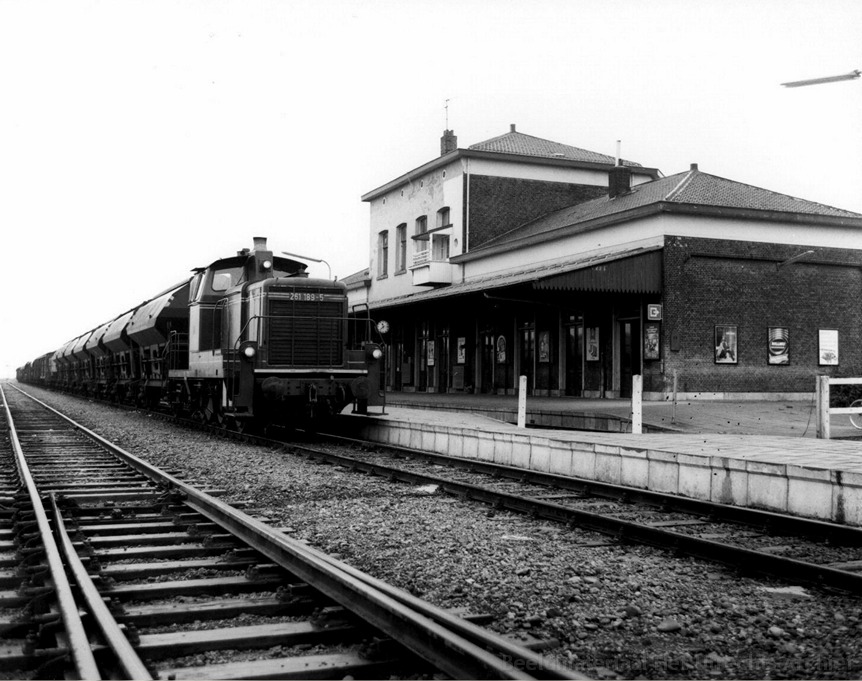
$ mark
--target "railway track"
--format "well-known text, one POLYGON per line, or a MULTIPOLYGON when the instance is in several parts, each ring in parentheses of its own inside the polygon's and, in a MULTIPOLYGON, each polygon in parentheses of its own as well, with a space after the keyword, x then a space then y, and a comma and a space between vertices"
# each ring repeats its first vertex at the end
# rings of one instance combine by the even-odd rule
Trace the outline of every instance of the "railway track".
POLYGON ((497 507, 602 533, 615 542, 636 542, 669 549, 675 552, 732 566, 746 572, 862 594, 862 529, 765 511, 696 500, 624 486, 531 471, 525 469, 348 439, 329 435, 330 440, 346 445, 350 453, 334 452, 332 447, 291 444, 282 445, 289 451, 365 473, 414 484, 435 484, 440 493, 476 500, 497 507))
POLYGON ((24 575, 26 583, 1 603, 0 621, 9 645, 0 649, 0 665, 5 673, 23 677, 134 678, 383 678, 393 675, 447 675, 458 678, 583 678, 532 651, 358 571, 217 500, 217 490, 202 491, 124 451, 24 393, 0 389, 4 399, 4 429, 17 463, 5 451, 0 486, 1 520, 9 524, 0 528, 0 556, 12 582, 24 575))
POLYGON ((186 423, 218 434, 273 446, 277 444, 295 453, 359 471, 409 483, 437 485, 441 493, 472 499, 499 508, 548 519, 608 535, 610 541, 642 543, 738 568, 743 572, 862 593, 862 530, 854 527, 754 509, 714 503, 620 485, 556 475, 347 438, 335 434, 309 433, 309 440, 324 437, 349 448, 350 454, 312 446, 285 442, 191 422, 186 423))

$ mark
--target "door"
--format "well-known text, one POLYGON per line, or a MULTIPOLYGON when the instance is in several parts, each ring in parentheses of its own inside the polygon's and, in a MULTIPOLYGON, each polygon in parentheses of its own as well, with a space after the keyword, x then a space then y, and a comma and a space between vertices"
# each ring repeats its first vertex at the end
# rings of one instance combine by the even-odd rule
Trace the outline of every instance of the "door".
POLYGON ((632 376, 641 373, 640 332, 640 324, 638 320, 620 320, 618 324, 620 351, 620 397, 632 397, 632 376))
POLYGON ((482 335, 481 374, 481 379, 480 392, 484 394, 489 394, 494 392, 494 376, 495 354, 495 337, 494 333, 490 331, 486 331, 482 335))
POLYGON ((565 378, 566 382, 565 392, 566 396, 581 396, 583 392, 584 332, 583 322, 566 326, 566 333, 565 378))
POLYGON ((536 354, 536 332, 534 326, 530 325, 521 328, 520 333, 520 364, 519 369, 520 375, 526 376, 527 394, 529 395, 533 394, 536 354))
POLYGON ((444 329, 441 335, 437 337, 436 342, 437 384, 438 391, 443 393, 448 392, 450 383, 449 370, 449 333, 448 329, 444 329))

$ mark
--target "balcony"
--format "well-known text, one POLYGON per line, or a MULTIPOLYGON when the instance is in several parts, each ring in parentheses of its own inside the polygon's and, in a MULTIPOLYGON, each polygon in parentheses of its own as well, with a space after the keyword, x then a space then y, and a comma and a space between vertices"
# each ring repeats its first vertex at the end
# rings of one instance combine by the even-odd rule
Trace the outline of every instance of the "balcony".
POLYGON ((452 283, 452 272, 455 266, 450 264, 447 259, 443 260, 439 260, 433 259, 430 249, 425 250, 414 253, 411 268, 413 285, 424 285, 437 286, 448 285, 452 283))

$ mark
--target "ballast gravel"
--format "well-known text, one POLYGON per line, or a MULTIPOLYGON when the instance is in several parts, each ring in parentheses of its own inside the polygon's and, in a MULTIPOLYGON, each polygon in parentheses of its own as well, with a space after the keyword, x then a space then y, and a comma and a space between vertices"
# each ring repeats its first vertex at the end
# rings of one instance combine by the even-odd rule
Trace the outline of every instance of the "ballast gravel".
POLYGON ((125 411, 35 389, 27 389, 129 451, 196 484, 224 489, 227 503, 244 502, 293 537, 329 553, 355 567, 443 607, 493 615, 492 629, 507 635, 557 640, 558 645, 544 653, 594 678, 659 679, 846 679, 862 677, 862 599, 856 596, 745 576, 719 566, 639 545, 615 545, 604 537, 437 494, 432 488, 394 483, 288 454, 166 424, 143 413, 125 411))

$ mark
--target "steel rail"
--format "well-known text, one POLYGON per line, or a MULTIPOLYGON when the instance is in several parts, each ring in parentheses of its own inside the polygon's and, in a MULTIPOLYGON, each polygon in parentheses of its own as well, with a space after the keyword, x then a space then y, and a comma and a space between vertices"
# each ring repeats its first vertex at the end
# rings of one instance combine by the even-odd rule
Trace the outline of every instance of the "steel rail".
MULTIPOLYGON (((169 486, 183 495, 183 501, 198 512, 232 532, 258 551, 355 613, 423 659, 454 678, 535 679, 521 668, 538 669, 544 678, 560 678, 581 679, 585 677, 491 633, 485 632, 486 640, 497 639, 495 648, 504 650, 514 661, 510 663, 442 624, 447 620, 443 611, 439 610, 439 619, 434 619, 406 605, 407 599, 399 600, 373 586, 373 579, 366 575, 361 578, 348 566, 330 557, 322 558, 319 553, 201 491, 164 472, 117 446, 31 395, 17 388, 20 392, 66 421, 152 480, 169 486)), ((435 609, 428 603, 426 613, 435 609)))
POLYGON ((755 573, 788 578, 817 585, 833 587, 862 594, 862 575, 763 552, 661 529, 593 512, 576 509, 552 502, 528 498, 428 474, 411 472, 342 455, 316 451, 317 458, 377 475, 404 481, 436 484, 447 493, 487 503, 502 508, 574 525, 614 537, 622 541, 638 542, 662 548, 669 548, 692 556, 743 568, 755 573))
POLYGON ((9 430, 10 441, 14 452, 16 464, 22 483, 27 492, 36 519, 54 587, 68 643, 69 652, 79 678, 98 680, 102 678, 94 657, 71 587, 65 572, 59 550, 55 542, 45 510, 34 480, 25 459, 5 393, 0 384, 0 396, 2 396, 9 430))
POLYGON ((51 492, 50 499, 54 515, 54 521, 60 537, 60 545, 68 566, 72 573, 92 616, 102 633, 109 648, 114 652, 116 660, 126 678, 152 680, 153 676, 128 640, 114 617, 109 610, 74 548, 73 543, 69 538, 62 515, 57 503, 56 493, 51 492))

